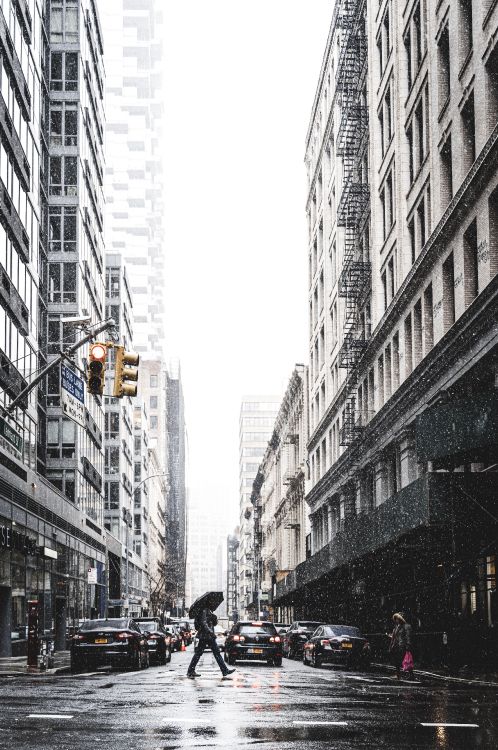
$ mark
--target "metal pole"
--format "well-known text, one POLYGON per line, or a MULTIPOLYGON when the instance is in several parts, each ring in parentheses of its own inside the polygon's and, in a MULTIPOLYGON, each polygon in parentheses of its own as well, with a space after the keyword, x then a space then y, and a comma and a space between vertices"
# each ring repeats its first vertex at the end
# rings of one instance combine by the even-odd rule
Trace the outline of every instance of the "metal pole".
POLYGON ((110 319, 91 327, 88 334, 79 341, 69 347, 65 351, 60 353, 54 360, 45 366, 42 370, 16 397, 6 408, 6 413, 11 413, 16 407, 53 368, 57 366, 66 358, 72 356, 79 348, 93 339, 97 334, 110 327, 115 326, 115 322, 113 318, 110 319))

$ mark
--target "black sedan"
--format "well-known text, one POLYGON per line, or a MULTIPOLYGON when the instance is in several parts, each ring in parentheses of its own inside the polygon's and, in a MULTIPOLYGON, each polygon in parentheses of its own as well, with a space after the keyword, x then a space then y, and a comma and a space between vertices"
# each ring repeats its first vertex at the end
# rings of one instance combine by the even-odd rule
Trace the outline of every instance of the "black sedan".
POLYGON ((282 666, 282 642, 273 623, 257 621, 240 621, 233 626, 225 642, 225 659, 231 666, 240 660, 255 660, 266 661, 269 665, 282 666))
POLYGON ((124 667, 135 670, 148 667, 149 663, 149 657, 147 639, 134 620, 127 618, 105 619, 88 620, 82 623, 77 633, 73 636, 70 649, 71 665, 71 671, 76 672, 103 665, 109 665, 113 667, 124 667))
POLYGON ((170 638, 170 643, 171 651, 181 651, 181 639, 180 634, 175 625, 168 624, 165 629, 167 634, 170 638))
POLYGON ((154 659, 159 664, 163 665, 171 661, 171 637, 157 620, 147 618, 143 620, 140 619, 136 621, 141 631, 146 635, 147 639, 150 660, 154 659))
POLYGON ((368 667, 370 662, 370 647, 366 639, 357 627, 342 625, 324 625, 317 628, 311 637, 304 645, 303 662, 319 668, 323 663, 333 663, 356 667, 368 667))
POLYGON ((323 622, 315 621, 303 621, 294 621, 283 637, 283 651, 285 656, 291 659, 302 655, 305 642, 309 639, 318 626, 323 625, 323 622))

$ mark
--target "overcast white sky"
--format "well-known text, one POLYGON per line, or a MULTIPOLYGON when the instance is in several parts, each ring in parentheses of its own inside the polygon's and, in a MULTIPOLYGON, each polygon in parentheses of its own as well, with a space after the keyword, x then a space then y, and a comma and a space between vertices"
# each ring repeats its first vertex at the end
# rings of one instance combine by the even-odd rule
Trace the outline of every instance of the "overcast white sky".
POLYGON ((307 248, 305 215, 306 183, 304 164, 305 138, 332 13, 333 0, 169 0, 165 2, 166 131, 165 136, 167 265, 167 342, 169 351, 181 359, 189 440, 189 484, 197 500, 226 507, 227 531, 238 522, 238 417, 242 394, 283 394, 295 362, 307 362, 307 248))

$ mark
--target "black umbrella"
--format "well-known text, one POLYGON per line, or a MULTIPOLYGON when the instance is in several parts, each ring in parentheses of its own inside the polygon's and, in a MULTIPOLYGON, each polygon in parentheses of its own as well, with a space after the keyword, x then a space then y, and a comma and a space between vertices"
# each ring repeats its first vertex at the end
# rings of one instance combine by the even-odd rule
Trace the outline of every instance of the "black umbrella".
POLYGON ((189 610, 189 618, 194 619, 203 609, 207 608, 213 611, 220 605, 224 598, 223 592, 215 591, 207 592, 199 597, 191 606, 189 610))

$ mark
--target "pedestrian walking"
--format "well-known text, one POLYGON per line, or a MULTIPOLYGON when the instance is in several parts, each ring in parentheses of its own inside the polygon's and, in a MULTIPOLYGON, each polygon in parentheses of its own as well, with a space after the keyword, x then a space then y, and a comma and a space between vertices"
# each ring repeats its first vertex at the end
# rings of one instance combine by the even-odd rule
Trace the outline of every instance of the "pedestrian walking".
POLYGON ((224 661, 217 643, 214 628, 218 621, 216 615, 208 607, 204 607, 196 617, 194 625, 197 631, 198 641, 186 675, 192 679, 201 676, 196 671, 196 666, 206 647, 210 648, 224 677, 236 671, 232 668, 228 668, 224 661))
POLYGON ((394 628, 390 636, 389 650, 396 672, 397 679, 400 680, 402 670, 406 673, 409 679, 413 679, 413 673, 412 636, 412 626, 406 622, 403 614, 398 612, 393 615, 394 628))

